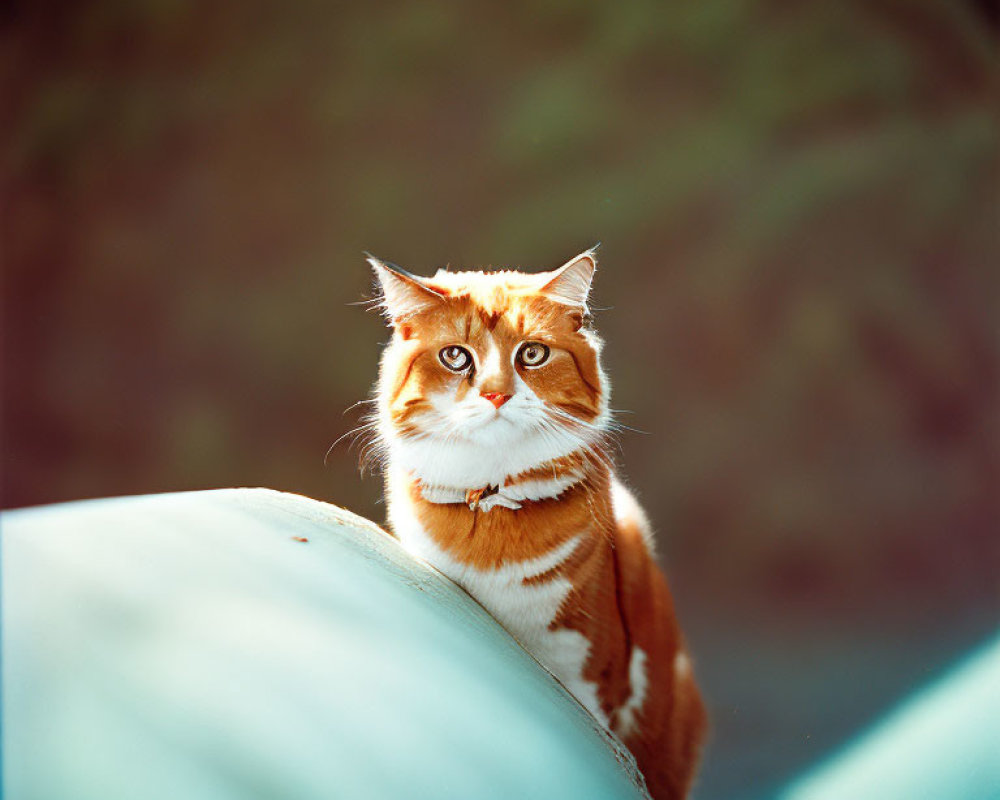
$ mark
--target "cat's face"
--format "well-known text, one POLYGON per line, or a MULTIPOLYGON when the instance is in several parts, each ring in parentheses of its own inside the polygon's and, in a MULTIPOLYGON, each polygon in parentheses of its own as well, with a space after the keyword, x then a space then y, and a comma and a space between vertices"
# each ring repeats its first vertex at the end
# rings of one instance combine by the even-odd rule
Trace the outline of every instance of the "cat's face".
POLYGON ((480 486, 592 445, 604 431, 608 392, 599 361, 600 341, 585 327, 586 301, 595 264, 592 253, 585 253, 554 272, 530 275, 516 272, 438 272, 433 278, 418 279, 371 259, 383 290, 384 308, 395 332, 382 360, 378 393, 380 430, 393 458, 429 481, 451 486, 480 486))

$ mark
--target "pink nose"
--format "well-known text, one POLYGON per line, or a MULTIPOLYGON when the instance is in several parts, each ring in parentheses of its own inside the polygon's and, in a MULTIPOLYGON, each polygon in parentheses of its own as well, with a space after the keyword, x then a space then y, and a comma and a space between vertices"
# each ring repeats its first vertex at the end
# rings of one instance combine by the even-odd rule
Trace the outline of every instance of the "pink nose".
POLYGON ((511 395, 504 394, 497 392, 481 392, 481 396, 490 402, 498 409, 510 399, 511 395))

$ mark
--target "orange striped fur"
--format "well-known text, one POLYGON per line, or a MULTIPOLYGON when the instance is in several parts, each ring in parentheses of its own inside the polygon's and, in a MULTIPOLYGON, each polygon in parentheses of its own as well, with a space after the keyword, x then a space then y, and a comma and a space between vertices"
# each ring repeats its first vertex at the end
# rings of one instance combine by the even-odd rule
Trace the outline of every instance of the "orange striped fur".
POLYGON ((618 735, 634 755, 655 800, 686 798, 707 724, 666 581, 653 556, 649 526, 638 504, 615 476, 607 450, 611 422, 608 406, 609 385, 600 365, 600 341, 588 325, 587 297, 596 263, 591 251, 548 273, 439 271, 433 278, 419 278, 370 258, 382 289, 384 310, 395 331, 381 363, 377 396, 379 433, 387 456, 387 495, 390 526, 404 544, 468 590, 608 729, 618 735))

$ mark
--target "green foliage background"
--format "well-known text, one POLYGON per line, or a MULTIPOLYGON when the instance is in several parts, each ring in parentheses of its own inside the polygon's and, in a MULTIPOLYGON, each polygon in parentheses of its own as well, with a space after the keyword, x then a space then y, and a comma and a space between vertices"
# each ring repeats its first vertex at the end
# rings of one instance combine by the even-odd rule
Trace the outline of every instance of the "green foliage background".
POLYGON ((104 495, 258 484, 308 494, 380 519, 379 481, 356 476, 356 452, 328 446, 359 421, 351 405, 368 395, 385 331, 377 317, 351 305, 371 292, 364 249, 426 274, 442 264, 551 268, 601 239, 597 320, 623 421, 647 433, 624 437, 623 467, 652 516, 713 709, 714 741, 700 797, 755 797, 844 739, 990 629, 996 618, 998 450, 996 10, 992 4, 935 0, 624 2, 185 4, 163 0, 97 1, 77 4, 23 4, 5 12, 2 41, 4 169, 4 505, 14 506, 104 495))

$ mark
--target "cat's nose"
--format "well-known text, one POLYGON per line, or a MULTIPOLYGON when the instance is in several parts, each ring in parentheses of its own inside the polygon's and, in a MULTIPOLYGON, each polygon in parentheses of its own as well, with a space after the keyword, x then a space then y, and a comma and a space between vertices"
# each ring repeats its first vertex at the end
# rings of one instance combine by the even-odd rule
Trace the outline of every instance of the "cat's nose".
POLYGON ((481 396, 490 402, 498 409, 508 401, 511 399, 512 395, 505 394, 498 392, 487 391, 485 392, 481 392, 481 396))

